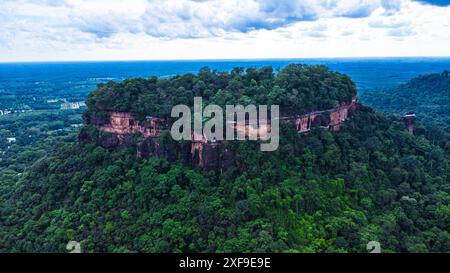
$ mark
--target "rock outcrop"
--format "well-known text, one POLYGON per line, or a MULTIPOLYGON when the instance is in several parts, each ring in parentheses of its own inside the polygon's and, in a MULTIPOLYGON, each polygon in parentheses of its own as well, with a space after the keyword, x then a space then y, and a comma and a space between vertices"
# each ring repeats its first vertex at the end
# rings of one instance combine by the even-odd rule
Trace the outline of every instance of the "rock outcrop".
POLYGON ((414 113, 410 112, 411 113, 406 114, 403 118, 409 134, 412 135, 414 134, 414 127, 416 116, 414 113))
POLYGON ((104 132, 110 133, 119 136, 123 136, 118 139, 120 139, 123 137, 137 133, 141 133, 145 138, 151 138, 160 136, 163 130, 167 128, 167 124, 165 120, 160 118, 154 117, 147 117, 144 123, 140 124, 138 120, 130 113, 126 112, 110 112, 109 114, 110 122, 104 125, 98 126, 98 129, 104 132))
POLYGON ((341 103, 339 107, 328 110, 311 112, 303 115, 292 117, 287 117, 283 119, 295 124, 297 129, 299 133, 305 133, 311 131, 312 128, 322 127, 323 128, 328 128, 332 131, 339 131, 342 123, 348 119, 349 115, 356 110, 357 106, 357 102, 356 97, 353 97, 351 101, 341 103))
MULTIPOLYGON (((133 114, 126 112, 109 112, 109 121, 105 124, 99 124, 94 120, 90 121, 94 126, 102 132, 107 133, 109 137, 104 138, 101 142, 102 146, 109 148, 121 145, 126 145, 132 142, 132 137, 136 134, 141 134, 143 138, 137 145, 137 156, 147 158, 157 155, 170 159, 176 157, 173 151, 165 150, 160 146, 159 138, 164 130, 170 130, 170 125, 165 119, 157 117, 147 117, 144 122, 140 122, 133 114)), ((202 140, 192 141, 189 147, 176 147, 176 150, 180 151, 185 163, 196 165, 205 169, 225 169, 232 165, 234 161, 234 156, 232 152, 226 148, 223 142, 209 141, 203 138, 202 140)), ((348 119, 351 114, 357 109, 357 102, 355 96, 351 101, 343 102, 339 107, 323 111, 317 111, 297 116, 282 117, 281 120, 295 124, 299 133, 306 133, 317 127, 324 128, 334 131, 339 131, 342 123, 348 119)), ((244 129, 236 126, 236 131, 244 131, 248 137, 249 134, 261 136, 261 132, 254 128, 252 124, 247 123, 244 129)), ((270 124, 269 127, 262 131, 270 130, 270 124)))

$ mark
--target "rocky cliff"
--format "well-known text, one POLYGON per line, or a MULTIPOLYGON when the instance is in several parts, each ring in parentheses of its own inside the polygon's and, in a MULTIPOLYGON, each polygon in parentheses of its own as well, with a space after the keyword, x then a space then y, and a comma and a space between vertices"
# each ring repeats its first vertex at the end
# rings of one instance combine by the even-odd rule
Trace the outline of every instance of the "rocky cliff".
POLYGON ((349 101, 343 102, 339 107, 327 110, 321 111, 316 111, 308 113, 303 115, 291 117, 286 117, 285 119, 295 124, 297 129, 299 133, 304 133, 308 132, 313 128, 321 127, 324 128, 328 128, 332 131, 339 131, 342 123, 348 119, 351 114, 357 109, 357 100, 355 96, 349 101))

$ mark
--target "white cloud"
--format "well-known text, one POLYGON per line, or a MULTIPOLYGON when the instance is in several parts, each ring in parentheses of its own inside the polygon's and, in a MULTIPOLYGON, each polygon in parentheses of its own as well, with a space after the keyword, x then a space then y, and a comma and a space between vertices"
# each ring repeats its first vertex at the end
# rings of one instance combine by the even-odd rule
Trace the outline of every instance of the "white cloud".
POLYGON ((393 0, 230 0, 193 1, 189 0, 40 0, 0 0, 0 61, 23 60, 139 59, 248 58, 292 57, 371 56, 446 55, 450 55, 449 40, 450 27, 449 22, 450 6, 424 4, 431 1, 393 0))

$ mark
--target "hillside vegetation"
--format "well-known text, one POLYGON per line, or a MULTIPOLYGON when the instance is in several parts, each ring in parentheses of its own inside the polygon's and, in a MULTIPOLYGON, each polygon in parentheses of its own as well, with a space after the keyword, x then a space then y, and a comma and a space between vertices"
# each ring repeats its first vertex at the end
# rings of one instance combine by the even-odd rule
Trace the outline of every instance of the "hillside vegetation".
MULTIPOLYGON (((22 175, 3 173, 0 179, 0 252, 64 252, 67 242, 74 240, 81 242, 82 250, 88 252, 365 252, 368 241, 380 241, 383 252, 450 252, 450 180, 449 175, 450 145, 447 134, 431 141, 420 123, 416 135, 409 135, 401 119, 377 113, 365 106, 360 106, 354 116, 343 124, 341 131, 335 133, 318 128, 300 136, 291 125, 282 123, 279 150, 269 153, 260 151, 258 143, 246 141, 227 143, 237 159, 235 165, 223 171, 205 171, 197 167, 183 165, 181 158, 169 161, 164 158, 153 157, 147 160, 136 157, 134 148, 126 146, 109 150, 92 143, 56 144, 54 152, 38 160, 22 175)), ((305 111, 331 107, 355 94, 354 84, 347 77, 324 68, 292 65, 275 76, 270 68, 243 72, 240 68, 224 74, 203 69, 198 75, 183 75, 168 79, 138 79, 102 85, 89 97, 87 117, 111 110, 132 112, 142 116, 150 114, 167 115, 167 107, 190 100, 197 93, 219 104, 240 102, 281 103, 281 111, 305 111)), ((173 141, 164 134, 159 141, 162 147, 173 147, 173 141)))
POLYGON ((245 105, 253 104, 258 105, 279 105, 284 114, 294 113, 296 114, 333 108, 341 102, 351 100, 352 96, 356 96, 356 87, 348 76, 329 70, 326 66, 289 65, 276 74, 270 66, 259 69, 250 68, 245 71, 241 68, 236 68, 229 72, 219 72, 204 68, 196 75, 192 74, 186 74, 168 78, 161 78, 151 77, 147 79, 128 79, 121 83, 113 82, 102 84, 93 92, 89 96, 87 100, 88 110, 85 115, 87 122, 93 117, 98 120, 106 120, 106 111, 120 111, 131 112, 141 119, 149 115, 163 117, 170 117, 172 107, 179 104, 193 106, 194 96, 202 97, 204 105, 215 104, 220 106, 240 104, 245 105))
POLYGON ((374 107, 378 110, 387 113, 391 113, 401 115, 411 111, 415 112, 420 120, 427 124, 431 123, 435 124, 448 131, 450 128, 450 81, 449 71, 446 71, 441 74, 427 74, 413 79, 409 82, 394 88, 379 91, 365 92, 361 94, 361 99, 366 103, 374 107))

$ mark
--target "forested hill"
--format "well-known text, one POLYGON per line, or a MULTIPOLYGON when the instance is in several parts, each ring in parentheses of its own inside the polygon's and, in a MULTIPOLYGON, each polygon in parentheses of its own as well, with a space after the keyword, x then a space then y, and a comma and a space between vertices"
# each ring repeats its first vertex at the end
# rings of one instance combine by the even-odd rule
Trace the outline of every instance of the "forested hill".
POLYGON ((365 92, 360 95, 362 100, 366 103, 374 107, 380 111, 402 115, 410 111, 414 111, 417 115, 419 119, 426 123, 434 123, 439 125, 446 130, 450 130, 450 78, 448 70, 440 74, 429 74, 417 77, 406 83, 395 88, 379 91, 365 92))
MULTIPOLYGON (((84 252, 365 252, 368 241, 380 241, 383 252, 450 252, 450 193, 449 180, 450 146, 446 140, 432 142, 419 130, 416 135, 409 135, 403 122, 398 118, 385 116, 361 105, 354 115, 342 125, 339 133, 317 128, 306 134, 299 134, 292 125, 281 123, 280 149, 274 152, 261 152, 258 143, 247 141, 228 142, 228 148, 236 154, 235 164, 222 172, 206 171, 194 166, 184 165, 182 159, 169 161, 164 158, 153 157, 148 160, 136 157, 135 150, 125 146, 109 150, 92 143, 59 144, 53 153, 38 160, 21 176, 5 174, 0 178, 0 252, 64 252, 67 242, 75 240, 80 242, 84 252)), ((233 86, 247 86, 248 88, 224 88, 217 98, 242 97, 242 92, 257 92, 246 96, 251 99, 258 97, 258 90, 263 89, 293 103, 302 97, 302 103, 316 107, 319 102, 315 97, 319 94, 328 103, 334 104, 336 100, 352 95, 354 85, 347 77, 321 68, 290 66, 295 72, 290 80, 289 74, 269 75, 271 79, 286 77, 285 87, 272 85, 265 77, 247 79, 245 75, 235 76, 233 86), (317 94, 307 89, 298 89, 293 83, 309 78, 301 77, 303 69, 317 71, 307 80, 313 90, 323 90, 317 94), (343 81, 348 84, 349 88, 328 87, 343 81), (332 97, 327 98, 327 89, 332 97)), ((90 102, 107 108, 109 104, 107 94, 121 96, 135 95, 133 91, 112 87, 110 94, 103 84, 90 98, 90 102)), ((176 98, 171 92, 195 93, 195 84, 184 90, 166 80, 136 80, 144 84, 168 84, 167 89, 152 87, 161 95, 176 98)), ((208 71, 211 81, 204 81, 203 93, 217 94, 225 84, 208 71)), ((160 140, 161 147, 174 147, 173 141, 162 136, 160 140)), ((141 87, 137 87, 137 101, 153 94, 139 91, 141 87)), ((127 98, 124 105, 112 105, 126 111, 133 99, 127 98)), ((174 79, 194 79, 199 76, 183 75, 174 79)), ((112 103, 122 101, 111 98, 112 103)))

